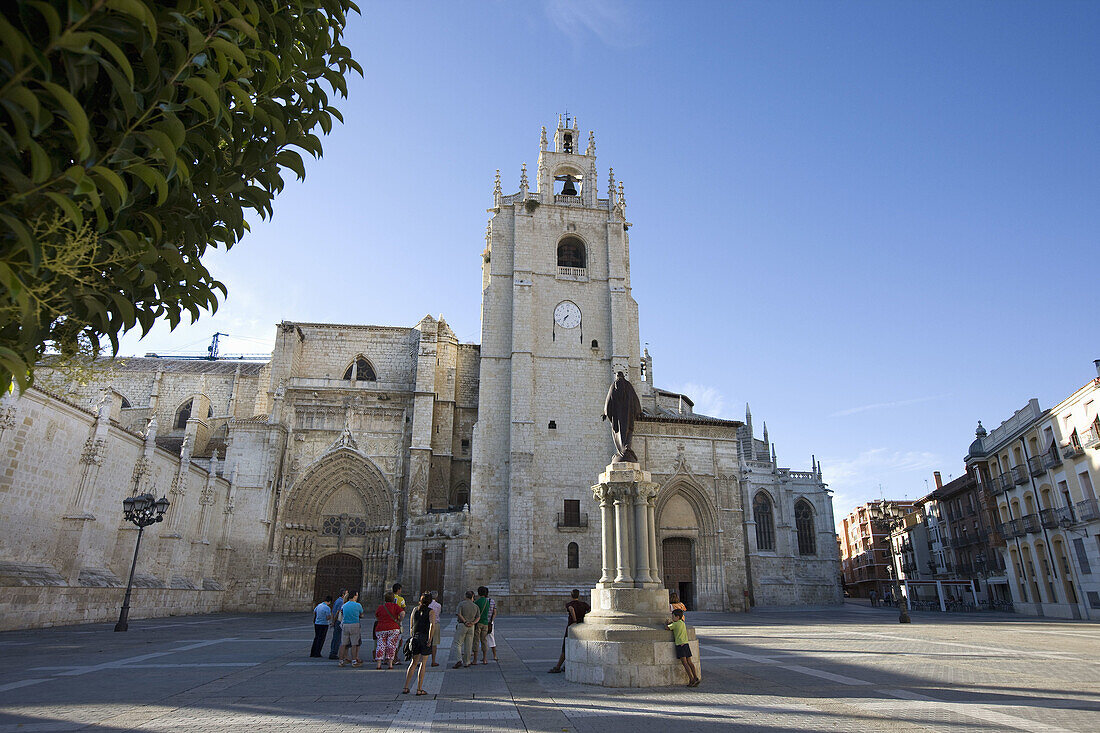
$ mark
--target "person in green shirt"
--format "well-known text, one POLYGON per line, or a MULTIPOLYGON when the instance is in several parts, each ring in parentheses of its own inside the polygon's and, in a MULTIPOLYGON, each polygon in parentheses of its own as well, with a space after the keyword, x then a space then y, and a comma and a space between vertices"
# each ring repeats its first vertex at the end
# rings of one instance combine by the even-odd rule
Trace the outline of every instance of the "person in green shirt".
POLYGON ((691 657, 691 652, 689 644, 686 624, 683 620, 684 613, 682 609, 677 608, 672 611, 672 618, 668 619, 667 628, 673 632, 673 642, 675 646, 676 656, 680 660, 689 676, 688 687, 697 687, 701 682, 691 657))
POLYGON ((492 624, 495 613, 495 604, 492 604, 487 586, 479 586, 478 595, 474 602, 478 607, 480 615, 475 632, 473 648, 473 660, 476 664, 479 647, 481 651, 482 664, 487 664, 488 648, 488 635, 492 629, 492 624))

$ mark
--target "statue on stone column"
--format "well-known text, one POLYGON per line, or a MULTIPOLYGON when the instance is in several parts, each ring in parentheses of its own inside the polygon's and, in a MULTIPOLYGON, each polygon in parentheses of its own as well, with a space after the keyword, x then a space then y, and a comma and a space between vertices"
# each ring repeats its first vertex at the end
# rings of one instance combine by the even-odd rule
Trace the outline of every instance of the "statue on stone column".
POLYGON ((611 463, 627 462, 638 463, 637 455, 630 449, 635 420, 642 415, 642 408, 636 391, 620 370, 609 390, 605 401, 604 412, 600 419, 609 419, 614 441, 617 451, 611 463))

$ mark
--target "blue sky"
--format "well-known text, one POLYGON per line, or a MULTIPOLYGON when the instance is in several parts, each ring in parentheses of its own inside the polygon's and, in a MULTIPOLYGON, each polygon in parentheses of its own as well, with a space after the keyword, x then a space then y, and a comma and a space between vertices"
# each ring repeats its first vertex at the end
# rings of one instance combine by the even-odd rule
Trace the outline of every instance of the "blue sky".
POLYGON ((231 294, 217 314, 192 326, 124 339, 122 354, 204 349, 214 330, 230 333, 222 352, 269 352, 280 319, 413 326, 424 314, 443 315, 462 340, 479 342, 480 258, 494 172, 500 168, 506 194, 518 189, 520 163, 536 164, 539 129, 567 110, 596 135, 600 181, 611 165, 626 189, 634 290, 658 385, 694 395, 699 412, 740 419, 749 401, 757 425, 766 420, 781 464, 806 470, 814 453, 821 459, 838 518, 862 500, 924 495, 933 470, 957 476, 978 418, 991 429, 1034 396, 1049 407, 1095 375, 1100 178, 1100 2, 735 2, 687 3, 560 0, 522 3, 364 3, 346 39, 365 71, 342 106, 347 122, 324 140, 325 156, 276 200, 274 221, 257 223, 243 243, 208 260, 231 294))

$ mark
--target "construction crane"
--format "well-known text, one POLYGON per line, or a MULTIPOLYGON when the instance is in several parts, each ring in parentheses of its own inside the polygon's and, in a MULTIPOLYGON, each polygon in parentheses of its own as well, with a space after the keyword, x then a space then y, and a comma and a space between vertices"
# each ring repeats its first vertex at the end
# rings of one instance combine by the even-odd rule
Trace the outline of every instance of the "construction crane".
POLYGON ((222 332, 215 332, 207 349, 207 355, 160 354, 151 352, 145 354, 145 358, 167 358, 185 360, 206 360, 210 361, 225 360, 257 360, 270 358, 271 354, 235 354, 219 355, 219 337, 230 335, 222 332))

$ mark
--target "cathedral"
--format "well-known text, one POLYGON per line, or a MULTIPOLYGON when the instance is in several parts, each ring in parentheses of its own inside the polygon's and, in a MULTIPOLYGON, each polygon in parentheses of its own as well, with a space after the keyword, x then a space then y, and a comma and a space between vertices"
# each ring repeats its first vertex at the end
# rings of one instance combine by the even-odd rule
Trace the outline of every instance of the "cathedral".
POLYGON ((570 588, 591 588, 600 577, 601 517, 590 490, 616 450, 600 414, 609 385, 619 370, 635 385, 644 410, 634 429, 633 450, 661 488, 654 501, 660 579, 693 610, 747 611, 753 606, 839 604, 839 565, 831 499, 816 462, 803 472, 777 466, 766 428, 758 439, 749 410, 741 421, 696 414, 690 397, 657 387, 653 359, 639 344, 639 307, 632 296, 625 192, 610 170, 599 187, 593 133, 583 140, 575 120, 560 119, 552 133, 542 130, 537 170, 522 169, 518 192, 505 194, 497 173, 482 257, 481 344, 460 343, 444 319, 427 316, 412 327, 280 322, 269 361, 127 358, 106 365, 86 384, 44 370, 40 386, 0 404, 0 628, 51 624, 59 600, 75 610, 70 622, 107 620, 118 611, 137 532, 122 520, 121 501, 146 491, 171 501, 163 523, 149 528, 138 558, 132 615, 303 609, 341 587, 361 588, 369 600, 398 580, 410 592, 437 590, 452 605, 466 589, 487 585, 505 613, 557 611, 570 588))

